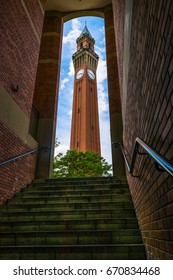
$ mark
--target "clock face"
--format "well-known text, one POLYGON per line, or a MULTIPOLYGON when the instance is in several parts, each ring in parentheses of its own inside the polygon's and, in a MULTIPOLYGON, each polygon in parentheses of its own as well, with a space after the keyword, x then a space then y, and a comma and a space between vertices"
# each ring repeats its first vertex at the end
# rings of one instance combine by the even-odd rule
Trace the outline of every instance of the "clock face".
POLYGON ((84 73, 84 69, 80 69, 77 73, 76 75, 76 79, 78 79, 82 78, 82 77, 84 73))
POLYGON ((92 79, 94 80, 95 79, 95 75, 92 70, 88 69, 87 70, 88 76, 92 79))

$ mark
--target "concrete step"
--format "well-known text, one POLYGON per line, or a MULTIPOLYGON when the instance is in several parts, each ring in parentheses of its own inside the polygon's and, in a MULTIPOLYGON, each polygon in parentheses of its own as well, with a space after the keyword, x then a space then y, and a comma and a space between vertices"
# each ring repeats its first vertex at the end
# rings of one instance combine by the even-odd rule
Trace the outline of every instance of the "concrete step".
POLYGON ((67 185, 65 184, 59 185, 51 183, 52 184, 49 184, 29 185, 27 189, 26 189, 27 191, 32 190, 42 191, 43 190, 59 190, 63 191, 78 190, 88 190, 100 190, 123 189, 128 189, 128 185, 126 184, 123 185, 111 183, 109 184, 99 184, 101 183, 93 184, 81 184, 67 185))
POLYGON ((17 260, 145 260, 145 247, 141 244, 102 244, 98 245, 94 244, 88 245, 46 245, 42 246, 38 245, 28 246, 0 246, 0 259, 3 260, 12 260, 10 259, 17 260))
POLYGON ((81 219, 79 218, 84 219, 91 218, 95 219, 100 218, 117 218, 115 219, 124 218, 132 218, 136 217, 135 213, 134 208, 117 209, 113 208, 114 209, 105 209, 101 211, 99 210, 101 209, 78 209, 78 211, 74 210, 51 210, 43 209, 35 211, 35 210, 31 211, 31 209, 28 211, 20 210, 16 210, 8 209, 10 210, 5 209, 0 211, 0 219, 1 221, 5 221, 22 220, 27 218, 28 220, 47 219, 81 219))
POLYGON ((19 220, 9 221, 0 222, 0 232, 17 232, 28 231, 26 232, 35 231, 46 231, 69 230, 104 230, 109 229, 107 230, 116 229, 138 229, 138 224, 136 219, 134 218, 128 218, 126 219, 74 219, 58 220, 60 219, 46 220, 40 220, 38 219, 34 221, 27 220, 27 219, 23 220, 19 220))
POLYGON ((44 190, 39 190, 39 188, 26 188, 28 189, 23 189, 13 197, 21 197, 25 198, 30 197, 44 197, 59 196, 63 197, 63 196, 67 197, 80 196, 80 197, 87 196, 96 196, 115 195, 130 195, 129 190, 130 189, 121 188, 123 189, 112 189, 108 191, 106 188, 104 190, 103 188, 99 190, 88 190, 84 189, 76 190, 70 190, 66 189, 60 190, 57 188, 53 190, 47 188, 44 190))
POLYGON ((92 195, 90 196, 97 195, 114 195, 129 195, 129 189, 127 188, 123 188, 119 189, 102 187, 92 188, 86 188, 80 187, 82 188, 77 187, 71 188, 57 188, 47 187, 45 188, 41 187, 33 188, 30 187, 22 189, 18 194, 17 192, 15 196, 26 195, 38 195, 42 194, 42 193, 46 195, 46 194, 50 195, 54 193, 55 195, 66 196, 73 196, 71 195, 80 196, 87 196, 92 195))
POLYGON ((91 196, 75 197, 64 197, 64 196, 60 198, 61 197, 56 196, 52 197, 38 198, 24 198, 22 199, 18 197, 16 197, 8 202, 8 206, 17 205, 25 206, 41 204, 45 205, 46 204, 59 204, 63 206, 63 205, 68 203, 69 205, 72 204, 78 203, 79 204, 84 203, 82 204, 91 203, 115 203, 119 203, 119 206, 125 206, 127 202, 128 203, 130 204, 132 201, 130 196, 128 195, 123 196, 111 195, 112 196, 109 195, 105 196, 91 196))
POLYGON ((145 259, 145 250, 142 241, 135 212, 127 183, 125 180, 115 180, 115 178, 76 178, 74 179, 65 179, 37 180, 25 189, 18 193, 3 206, 0 209, 0 259, 59 259, 63 260, 72 259, 145 259))
POLYGON ((0 232, 0 246, 5 245, 65 245, 70 244, 68 245, 99 244, 109 244, 118 243, 122 244, 131 243, 136 244, 141 243, 141 236, 139 230, 129 229, 124 230, 120 230, 116 229, 117 230, 80 230, 74 231, 76 230, 54 231, 49 231, 41 232, 43 231, 21 232, 15 232, 11 233, 7 232, 0 232))
POLYGON ((82 185, 80 184, 86 185, 93 184, 91 185, 98 184, 112 184, 112 183, 116 184, 120 184, 122 185, 127 184, 127 180, 117 179, 114 177, 92 177, 94 178, 88 177, 84 177, 86 178, 70 178, 46 179, 40 179, 34 180, 32 184, 34 185, 34 184, 38 186, 43 184, 49 185, 47 184, 65 185, 82 185))
POLYGON ((13 210, 17 212, 30 211, 28 212, 39 211, 48 211, 52 210, 56 211, 61 210, 61 209, 70 211, 71 210, 77 210, 88 209, 86 210, 93 209, 97 209, 101 211, 103 210, 110 209, 117 209, 121 211, 121 209, 124 210, 124 208, 132 208, 133 206, 131 202, 131 200, 126 200, 120 199, 122 200, 118 200, 118 202, 83 202, 65 203, 57 202, 50 203, 52 202, 37 204, 38 203, 33 204, 25 203, 24 205, 20 204, 13 204, 13 203, 5 205, 4 210, 8 212, 13 210))

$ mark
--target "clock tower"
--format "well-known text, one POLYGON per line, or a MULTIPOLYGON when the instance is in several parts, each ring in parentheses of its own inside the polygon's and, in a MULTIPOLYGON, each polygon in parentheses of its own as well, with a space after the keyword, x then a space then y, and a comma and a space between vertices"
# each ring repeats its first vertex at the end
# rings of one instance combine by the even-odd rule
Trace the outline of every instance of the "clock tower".
POLYGON ((87 151, 96 151, 100 156, 100 135, 99 128, 98 105, 97 88, 96 73, 99 57, 94 51, 94 47, 95 41, 91 35, 86 25, 76 41, 77 45, 77 50, 72 56, 74 68, 75 69, 73 101, 72 118, 70 150, 87 151))

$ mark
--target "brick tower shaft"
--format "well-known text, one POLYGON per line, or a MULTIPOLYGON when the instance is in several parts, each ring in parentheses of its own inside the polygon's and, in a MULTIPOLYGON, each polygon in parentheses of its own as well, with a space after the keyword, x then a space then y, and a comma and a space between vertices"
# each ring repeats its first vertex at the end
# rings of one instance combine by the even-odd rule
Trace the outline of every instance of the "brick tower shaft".
POLYGON ((81 34, 77 40, 77 52, 73 56, 73 62, 75 71, 74 84, 73 106, 72 113, 71 139, 70 148, 71 150, 86 151, 95 151, 100 155, 100 139, 99 124, 98 103, 97 90, 96 71, 99 57, 94 51, 94 45, 95 41, 92 37, 86 26, 85 27, 81 34))

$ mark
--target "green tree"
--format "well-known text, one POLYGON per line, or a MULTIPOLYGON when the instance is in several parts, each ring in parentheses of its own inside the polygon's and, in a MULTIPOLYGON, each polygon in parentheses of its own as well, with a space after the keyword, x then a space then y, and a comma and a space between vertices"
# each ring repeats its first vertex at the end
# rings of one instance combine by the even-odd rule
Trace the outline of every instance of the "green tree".
POLYGON ((106 176, 110 176, 111 165, 109 165, 103 157, 99 156, 96 152, 90 151, 83 152, 79 152, 75 150, 70 150, 63 156, 56 156, 54 162, 54 178, 63 177, 73 178, 76 177, 89 177, 106 176))

